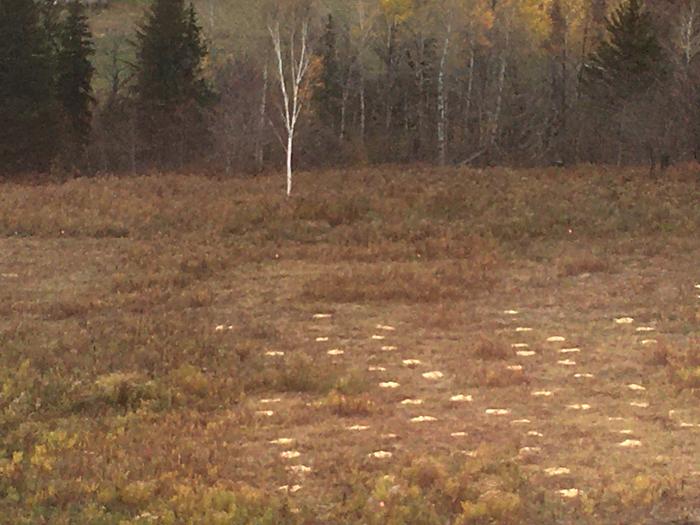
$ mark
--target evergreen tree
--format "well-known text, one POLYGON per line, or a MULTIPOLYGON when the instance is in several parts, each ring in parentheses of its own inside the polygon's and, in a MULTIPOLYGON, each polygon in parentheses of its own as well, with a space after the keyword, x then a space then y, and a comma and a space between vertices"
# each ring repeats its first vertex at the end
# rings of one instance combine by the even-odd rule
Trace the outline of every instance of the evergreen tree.
POLYGON ((605 34, 605 29, 607 17, 607 0, 591 0, 590 12, 591 16, 590 21, 592 26, 591 30, 593 43, 594 47, 598 45, 604 40, 605 34))
POLYGON ((339 121, 342 93, 337 54, 337 39, 334 18, 329 14, 321 43, 322 71, 314 96, 321 122, 333 130, 339 121))
POLYGON ((608 38, 600 44, 586 66, 584 79, 593 97, 602 97, 612 104, 646 92, 655 82, 663 78, 665 72, 663 51, 659 43, 651 14, 645 10, 642 0, 625 0, 614 12, 608 20, 606 26, 608 38))
POLYGON ((190 3, 186 15, 185 43, 187 50, 185 61, 185 81, 190 91, 188 96, 199 104, 203 106, 212 102, 213 94, 211 88, 204 78, 203 73, 203 60, 207 57, 208 51, 206 44, 202 35, 202 30, 197 21, 196 12, 192 3, 190 3))
POLYGON ((61 17, 65 2, 58 2, 55 0, 34 0, 37 4, 42 27, 48 43, 51 53, 57 56, 60 45, 61 21, 61 17))
POLYGON ((180 165, 191 158, 193 153, 203 145, 206 132, 202 110, 212 98, 212 91, 202 75, 203 62, 207 52, 196 17, 194 7, 185 8, 183 0, 155 0, 143 26, 138 32, 136 93, 139 105, 139 130, 141 138, 149 149, 150 159, 165 165, 176 163, 180 165))
POLYGON ((67 17, 59 33, 59 47, 57 59, 57 94, 66 122, 66 136, 64 142, 66 157, 75 159, 88 143, 91 126, 92 113, 91 108, 93 101, 91 82, 95 70, 89 59, 94 53, 91 33, 88 27, 83 4, 78 0, 74 0, 69 4, 67 17))
POLYGON ((555 135, 561 132, 566 133, 568 103, 567 98, 567 39, 568 25, 560 0, 553 0, 549 10, 549 18, 551 25, 551 31, 547 43, 548 50, 551 56, 551 74, 554 121, 552 131, 555 135))
POLYGON ((39 7, 33 0, 0 0, 0 164, 7 170, 43 170, 49 166, 55 152, 56 106, 53 91, 53 58, 46 33, 42 24, 39 7))

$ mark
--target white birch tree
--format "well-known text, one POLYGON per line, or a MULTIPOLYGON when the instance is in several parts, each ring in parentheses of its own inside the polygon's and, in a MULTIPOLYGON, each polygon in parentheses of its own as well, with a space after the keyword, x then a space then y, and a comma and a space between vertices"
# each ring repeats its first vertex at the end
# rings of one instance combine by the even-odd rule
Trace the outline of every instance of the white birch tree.
POLYGON ((283 46, 279 20, 267 27, 272 41, 276 62, 281 98, 280 114, 286 133, 286 140, 280 136, 286 155, 287 196, 291 196, 293 183, 293 151, 294 137, 302 110, 304 106, 305 90, 305 83, 310 63, 309 36, 309 25, 308 19, 301 22, 298 28, 296 21, 293 24, 287 45, 283 46), (284 51, 283 47, 287 47, 288 57, 284 51))

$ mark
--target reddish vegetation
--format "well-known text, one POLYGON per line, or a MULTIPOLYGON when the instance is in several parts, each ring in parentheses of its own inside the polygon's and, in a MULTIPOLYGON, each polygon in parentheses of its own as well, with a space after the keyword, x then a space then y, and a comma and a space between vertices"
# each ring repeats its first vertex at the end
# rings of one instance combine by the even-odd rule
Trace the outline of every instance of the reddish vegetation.
POLYGON ((281 177, 224 180, 180 175, 72 180, 62 184, 4 184, 0 193, 0 309, 0 516, 17 516, 16 523, 253 523, 407 523, 515 523, 607 523, 682 520, 688 503, 700 496, 694 423, 700 425, 697 338, 699 315, 700 204, 696 200, 698 180, 690 169, 672 171, 664 181, 650 182, 643 173, 583 168, 567 171, 507 171, 415 170, 394 167, 378 170, 302 174, 297 197, 285 199, 281 177), (566 466, 568 474, 547 477, 544 469, 566 466), (537 354, 516 356, 518 342, 537 354), (554 334, 566 336, 565 343, 545 342, 554 334), (401 385, 391 390, 377 386, 390 380, 401 385), (621 316, 633 317, 632 325, 615 324, 621 316), (558 350, 573 347, 581 352, 564 356, 558 350), (576 367, 556 364, 566 358, 576 361, 576 367), (406 398, 423 400, 423 404, 400 404, 406 398), (617 446, 629 438, 642 446, 617 446))

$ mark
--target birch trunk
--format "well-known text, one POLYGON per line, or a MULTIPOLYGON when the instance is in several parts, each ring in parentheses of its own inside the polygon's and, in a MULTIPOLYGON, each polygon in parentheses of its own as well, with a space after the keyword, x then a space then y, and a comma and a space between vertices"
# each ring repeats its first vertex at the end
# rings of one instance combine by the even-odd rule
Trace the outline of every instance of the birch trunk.
POLYGON ((473 43, 471 41, 470 44, 469 76, 468 81, 465 105, 464 120, 465 129, 464 133, 465 139, 469 136, 469 122, 471 114, 473 91, 473 85, 475 61, 475 51, 473 43))
POLYGON ((696 33, 697 9, 695 2, 690 2, 687 10, 683 12, 681 22, 681 47, 683 55, 683 60, 685 68, 685 74, 688 75, 691 63, 697 54, 700 46, 700 40, 696 33))
POLYGON ((287 180, 287 196, 290 196, 292 191, 293 173, 292 169, 293 151, 293 131, 288 133, 288 137, 286 149, 286 158, 287 180))
POLYGON ((442 56, 440 62, 440 66, 438 78, 438 122, 437 133, 438 137, 439 161, 440 166, 446 165, 446 104, 445 83, 444 79, 445 73, 445 66, 450 44, 450 28, 448 25, 447 34, 444 43, 442 56))
POLYGON ((501 52, 496 102, 490 129, 489 144, 489 148, 492 152, 496 144, 500 129, 500 123, 503 100, 503 96, 507 67, 507 56, 509 52, 512 22, 512 18, 508 17, 505 22, 505 40, 503 48, 501 52))
POLYGON ((503 98, 503 92, 507 67, 507 60, 504 52, 501 57, 497 93, 496 103, 492 120, 489 141, 489 145, 492 149, 495 146, 499 131, 500 116, 501 114, 503 98))
POLYGON ((393 55, 394 23, 392 22, 389 27, 387 42, 387 82, 386 89, 385 112, 385 128, 388 132, 391 126, 392 114, 392 106, 391 99, 393 79, 393 55))
MULTIPOLYGON (((423 34, 421 33, 420 38, 419 57, 420 59, 417 68, 417 75, 419 96, 417 112, 417 117, 418 121, 417 128, 417 132, 418 144, 415 153, 422 158, 423 141, 424 137, 425 107, 425 74, 423 65, 425 61, 425 40, 423 34)), ((405 113, 408 114, 407 108, 405 113)))
POLYGON ((579 100, 581 96, 581 89, 583 78, 583 73, 585 65, 588 48, 587 46, 589 37, 589 20, 587 16, 584 27, 581 48, 581 55, 579 61, 576 83, 576 100, 579 100))

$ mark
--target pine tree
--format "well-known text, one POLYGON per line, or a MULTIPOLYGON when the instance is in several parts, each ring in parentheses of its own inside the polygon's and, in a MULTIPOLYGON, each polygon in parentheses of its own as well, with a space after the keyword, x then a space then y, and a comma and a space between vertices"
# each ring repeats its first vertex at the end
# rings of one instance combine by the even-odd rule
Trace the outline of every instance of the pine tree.
POLYGON ((603 97, 613 104, 645 92, 657 81, 664 77, 665 72, 663 51, 659 43, 651 14, 645 10, 642 0, 626 0, 616 9, 607 22, 607 40, 601 43, 586 65, 584 78, 591 94, 596 97, 603 97))
POLYGON ((137 33, 137 71, 136 92, 139 105, 139 131, 142 139, 150 151, 150 158, 164 165, 181 164, 190 158, 192 153, 203 143, 205 133, 202 110, 212 98, 212 91, 201 73, 207 52, 196 18, 194 7, 185 8, 183 0, 155 0, 143 26, 137 33))
POLYGON ((55 152, 56 118, 57 113, 53 89, 53 58, 46 33, 42 24, 39 7, 33 0, 0 0, 0 162, 5 170, 45 170, 50 164, 55 152))
POLYGON ((328 15, 325 31, 321 43, 322 65, 322 72, 314 96, 321 122, 333 130, 339 120, 342 91, 338 66, 335 23, 332 15, 328 15))
POLYGON ((94 101, 91 84, 94 71, 90 58, 94 53, 91 35, 82 3, 78 0, 73 0, 68 7, 68 14, 59 32, 59 47, 57 59, 57 95, 63 111, 67 126, 64 144, 66 158, 76 160, 87 144, 90 134, 92 114, 91 107, 94 101))

